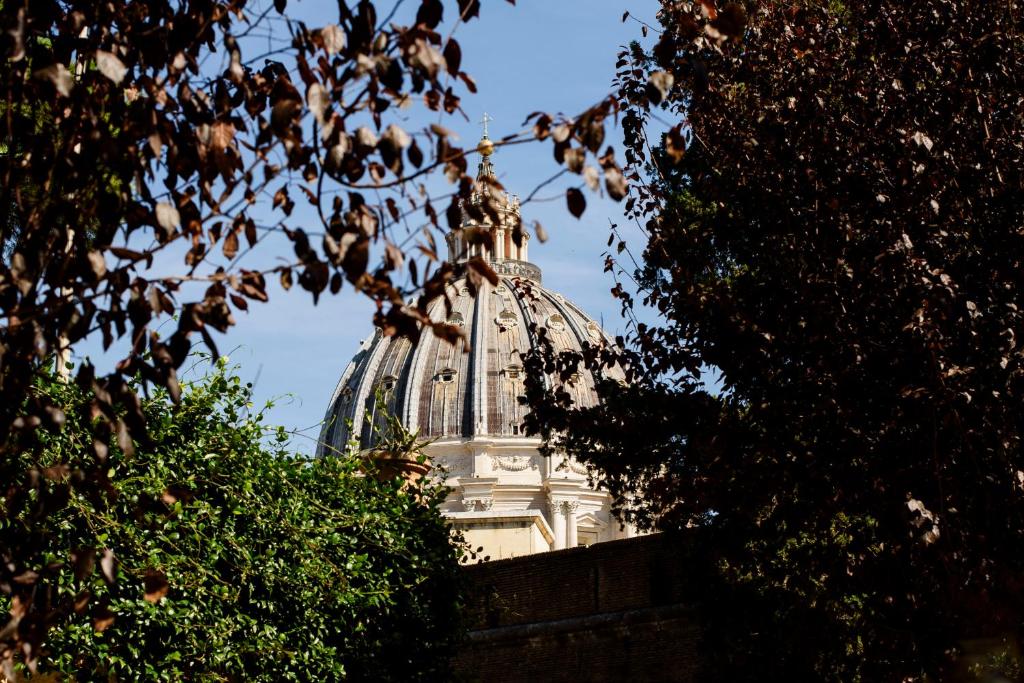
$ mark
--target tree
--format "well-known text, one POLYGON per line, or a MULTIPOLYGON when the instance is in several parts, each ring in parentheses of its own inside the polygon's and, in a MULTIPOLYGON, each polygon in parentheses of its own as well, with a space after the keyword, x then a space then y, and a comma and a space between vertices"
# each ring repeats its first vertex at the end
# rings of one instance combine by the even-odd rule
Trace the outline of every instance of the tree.
POLYGON ((634 251, 613 233, 606 267, 622 280, 614 289, 633 325, 624 350, 589 348, 581 357, 540 354, 531 360, 533 424, 556 447, 593 463, 628 515, 655 528, 686 530, 699 552, 710 643, 736 677, 762 679, 767 671, 792 680, 937 680, 967 674, 980 641, 1009 657, 1019 646, 1024 613, 1024 355, 1020 342, 1024 333, 1024 112, 1021 101, 1024 54, 1019 3, 915 2, 702 2, 662 2, 658 42, 649 53, 635 45, 621 54, 618 76, 631 184, 627 207, 647 235, 641 258, 628 269, 617 259, 634 251), (598 368, 620 362, 632 381, 627 387, 605 382, 602 406, 584 412, 545 392, 539 378, 546 372, 570 372, 580 360, 598 368), (650 124, 672 117, 659 137, 650 124))
MULTIPOLYGON (((148 443, 145 415, 132 378, 140 378, 142 388, 164 387, 173 401, 181 397, 176 373, 198 339, 217 356, 215 336, 234 325, 234 312, 268 299, 267 279, 276 277, 285 291, 296 283, 316 300, 347 286, 377 303, 374 321, 385 333, 416 337, 426 329, 451 340, 462 331, 425 315, 431 301, 448 295, 447 284, 466 274, 470 288, 497 275, 480 259, 451 265, 437 255, 435 234, 460 222, 463 208, 476 220, 499 215, 497 199, 463 204, 477 181, 465 171, 473 149, 462 149, 443 125, 445 115, 461 115, 461 95, 477 88, 465 69, 454 29, 482 13, 479 0, 423 0, 413 8, 398 0, 380 14, 374 2, 339 3, 335 22, 312 27, 289 16, 287 0, 148 0, 0 2, 0 203, 0 381, 0 481, 25 483, 29 489, 7 486, 9 498, 38 495, 15 456, 36 430, 60 431, 67 418, 62 408, 31 388, 47 366, 88 335, 101 335, 105 348, 123 339, 128 352, 111 372, 83 363, 75 382, 92 396, 91 459, 79 458, 62 494, 47 497, 38 519, 56 512, 74 492, 99 490, 111 448, 128 453, 148 443), (295 252, 271 266, 246 267, 246 258, 273 234, 284 234, 295 252), (395 112, 420 103, 439 117, 419 132, 403 130, 395 112), (296 200, 308 202, 320 225, 300 225, 292 215, 296 200), (430 196, 425 179, 441 171, 453 187, 443 196, 430 196), (153 275, 152 263, 171 264, 173 255, 181 258, 180 271, 153 275)), ((494 141, 496 147, 550 138, 557 161, 599 192, 601 172, 584 164, 588 153, 596 156, 610 196, 622 199, 626 184, 612 148, 603 149, 605 122, 617 108, 609 97, 575 118, 535 113, 529 128, 494 141)), ((40 536, 0 537, 0 591, 25 606, 47 591, 50 569, 28 563, 46 549, 17 545, 40 536)), ((11 615, 0 632, 0 661, 23 651, 31 661, 47 632, 35 625, 51 618, 28 609, 22 616, 11 615)), ((568 209, 578 218, 586 207, 580 184, 567 190, 568 209)))
POLYGON ((81 680, 368 680, 436 680, 444 678, 452 644, 460 633, 458 548, 437 508, 445 494, 444 486, 362 476, 363 461, 352 451, 312 461, 290 454, 285 430, 264 425, 263 415, 252 407, 250 386, 242 384, 221 359, 210 376, 186 385, 177 408, 160 392, 143 402, 150 442, 129 455, 114 448, 107 462, 109 476, 96 496, 74 489, 59 510, 41 519, 34 517, 47 496, 68 496, 60 483, 79 469, 78 460, 88 456, 89 432, 80 422, 90 419, 89 396, 78 387, 47 378, 36 387, 70 417, 67 429, 42 435, 42 459, 29 449, 21 456, 24 470, 39 482, 34 500, 8 502, 8 533, 44 537, 46 550, 34 561, 42 566, 60 562, 37 609, 58 616, 37 665, 81 680))

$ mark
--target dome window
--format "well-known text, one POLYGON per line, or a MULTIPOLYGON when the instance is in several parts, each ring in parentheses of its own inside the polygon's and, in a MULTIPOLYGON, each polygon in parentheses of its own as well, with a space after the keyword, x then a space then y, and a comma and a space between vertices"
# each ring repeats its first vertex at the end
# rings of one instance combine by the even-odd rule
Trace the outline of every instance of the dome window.
POLYGON ((510 365, 503 371, 506 377, 511 380, 520 379, 522 375, 522 368, 517 365, 510 365))
POLYGON ((516 326, 517 322, 517 318, 514 312, 508 309, 504 309, 496 318, 496 322, 502 330, 509 330, 516 326))
POLYGON ((581 379, 580 373, 574 372, 569 378, 566 383, 570 386, 575 386, 579 384, 581 379))
POLYGON ((450 368, 446 368, 437 373, 434 377, 434 381, 440 384, 445 384, 453 382, 456 376, 457 372, 456 370, 450 368))
POLYGON ((601 329, 596 323, 590 322, 587 326, 587 330, 588 334, 594 341, 599 343, 603 341, 603 337, 601 329))
POLYGON ((470 292, 469 293, 469 288, 464 286, 459 291, 459 296, 469 296, 470 292))
POLYGON ((351 386, 347 386, 341 393, 341 405, 346 406, 352 401, 353 391, 351 386))
POLYGON ((461 312, 455 312, 447 319, 447 324, 454 326, 460 327, 464 327, 464 318, 461 312))
POLYGON ((379 385, 380 390, 385 393, 390 393, 394 388, 397 382, 397 378, 389 375, 381 379, 379 385))
POLYGON ((498 285, 494 290, 495 295, 502 295, 506 294, 508 290, 502 285, 498 285))
POLYGON ((556 313, 552 315, 548 318, 548 329, 552 331, 563 331, 566 325, 565 320, 561 315, 556 313))

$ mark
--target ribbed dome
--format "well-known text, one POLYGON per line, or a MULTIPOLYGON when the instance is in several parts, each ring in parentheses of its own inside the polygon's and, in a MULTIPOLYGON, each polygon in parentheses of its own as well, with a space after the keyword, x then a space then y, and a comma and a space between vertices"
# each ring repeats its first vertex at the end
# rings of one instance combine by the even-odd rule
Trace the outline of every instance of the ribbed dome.
MULTIPOLYGON (((399 417, 404 426, 433 441, 425 450, 450 491, 440 509, 471 547, 483 548, 482 555, 496 559, 629 537, 636 530, 613 519, 609 492, 593 487, 586 466, 570 457, 540 453, 541 439, 522 434, 526 408, 518 401, 524 393, 523 354, 536 347, 541 327, 557 351, 582 351, 588 345, 602 345, 611 342, 598 325, 565 297, 541 287, 541 271, 528 261, 528 236, 522 233, 518 199, 501 192, 489 158, 494 151, 485 131, 475 193, 464 204, 461 226, 445 235, 452 264, 482 258, 499 275, 496 285, 484 282, 473 297, 465 280, 455 281, 427 310, 431 320, 461 327, 466 336, 451 343, 425 330, 416 344, 404 337, 385 337, 379 329, 363 342, 332 396, 320 438, 319 454, 344 450, 353 438, 363 450, 374 446, 375 426, 384 420, 375 396, 380 390, 388 413, 399 417)), ((578 406, 594 406, 597 400, 594 375, 583 369, 569 378, 548 377, 546 381, 560 384, 578 406)), ((608 372, 622 379, 617 367, 608 372)))
MULTIPOLYGON (((463 207, 460 227, 446 234, 449 261, 456 264, 476 257, 485 260, 500 277, 496 287, 484 282, 474 298, 464 280, 456 281, 447 293, 452 305, 446 322, 464 328, 470 351, 462 339, 453 344, 426 332, 415 345, 409 339, 385 337, 378 329, 362 346, 346 369, 328 406, 318 452, 344 448, 354 433, 363 449, 373 446, 377 389, 385 395, 389 413, 399 416, 405 428, 427 438, 521 437, 524 408, 517 399, 524 394, 521 354, 536 346, 530 325, 546 328, 556 350, 580 351, 585 346, 608 342, 600 326, 564 297, 541 287, 541 270, 527 261, 529 236, 521 230, 519 198, 501 191, 490 158, 495 148, 486 134, 486 119, 475 191, 463 207)), ((593 406, 597 400, 593 375, 583 370, 564 385, 578 406, 593 406)), ((427 311, 433 321, 445 321, 446 305, 440 296, 427 311)))
MULTIPOLYGON (((375 392, 379 387, 386 397, 389 411, 399 416, 406 427, 428 437, 520 436, 525 407, 517 400, 523 393, 523 368, 520 354, 532 348, 536 340, 530 329, 532 322, 546 329, 557 350, 582 350, 584 344, 603 344, 607 341, 600 327, 572 302, 538 285, 539 271, 529 263, 490 261, 501 277, 496 287, 485 282, 474 298, 463 281, 457 281, 451 293, 452 311, 446 322, 464 327, 470 350, 461 339, 453 344, 425 332, 416 345, 404 338, 384 337, 379 330, 361 344, 360 350, 346 369, 331 400, 321 440, 323 446, 341 450, 350 438, 348 423, 353 425, 363 449, 372 445, 372 430, 366 418, 375 419, 375 392)), ((597 401, 593 376, 584 370, 564 385, 577 404, 588 407, 597 401)), ((432 320, 444 320, 445 304, 439 298, 429 311, 432 320)))

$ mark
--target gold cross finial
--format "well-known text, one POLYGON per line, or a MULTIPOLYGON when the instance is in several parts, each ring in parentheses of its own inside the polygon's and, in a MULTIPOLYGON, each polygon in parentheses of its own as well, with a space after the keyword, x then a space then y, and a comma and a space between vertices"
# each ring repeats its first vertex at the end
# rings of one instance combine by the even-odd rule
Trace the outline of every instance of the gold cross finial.
POLYGON ((484 112, 481 122, 483 126, 483 138, 488 139, 488 123, 494 120, 494 119, 484 112))

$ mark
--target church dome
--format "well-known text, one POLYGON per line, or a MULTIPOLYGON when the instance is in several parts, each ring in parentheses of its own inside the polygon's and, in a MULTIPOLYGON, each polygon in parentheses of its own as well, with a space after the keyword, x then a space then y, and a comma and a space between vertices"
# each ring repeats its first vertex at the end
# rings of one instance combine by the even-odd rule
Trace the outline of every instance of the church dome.
MULTIPOLYGON (((537 344, 535 328, 544 328, 556 351, 581 351, 585 345, 601 345, 609 341, 599 325, 570 300, 541 286, 541 270, 527 260, 529 236, 521 232, 519 245, 513 235, 520 222, 518 197, 494 190, 494 173, 489 156, 495 148, 486 135, 478 147, 483 151, 472 205, 490 204, 490 213, 464 206, 461 227, 445 235, 452 263, 480 257, 500 276, 496 286, 484 281, 474 298, 465 280, 458 280, 449 289, 450 310, 441 296, 428 309, 429 318, 462 328, 465 337, 452 344, 426 331, 416 343, 404 337, 385 337, 379 329, 366 339, 345 371, 331 399, 320 441, 320 451, 343 450, 353 435, 363 449, 373 446, 377 390, 384 396, 388 412, 399 417, 405 428, 427 438, 494 436, 514 437, 523 435, 522 424, 525 408, 517 399, 524 394, 522 356, 537 344), (489 233, 487 239, 479 239, 479 232, 489 233)), ((597 401, 593 374, 583 369, 562 385, 578 406, 590 407, 597 401)))
MULTIPOLYGON (((382 409, 399 418, 405 428, 432 442, 424 449, 450 491, 440 510, 471 546, 483 548, 482 556, 498 559, 626 537, 635 532, 613 518, 609 493, 593 487, 585 465, 565 456, 542 454, 540 438, 524 434, 523 421, 527 408, 519 402, 524 393, 523 355, 538 345, 538 335, 544 333, 557 351, 583 351, 586 347, 611 343, 599 325, 568 299, 541 286, 541 270, 528 261, 528 236, 522 234, 518 198, 499 192, 490 159, 494 149, 485 131, 479 149, 482 155, 475 192, 464 204, 461 226, 445 235, 452 264, 482 258, 498 274, 497 283, 483 282, 474 294, 465 279, 456 281, 428 308, 429 319, 461 328, 464 334, 452 343, 425 330, 418 340, 385 336, 378 328, 364 341, 343 374, 330 401, 319 440, 318 454, 344 451, 352 441, 361 449, 372 448, 382 409)), ((582 367, 569 378, 549 377, 544 381, 556 383, 581 407, 596 405, 595 375, 582 367)))
MULTIPOLYGON (((362 345, 343 375, 332 398, 322 441, 325 447, 342 450, 351 436, 349 424, 363 449, 372 445, 376 391, 381 390, 390 413, 399 416, 404 426, 427 438, 491 436, 514 437, 523 435, 522 424, 525 408, 517 399, 523 394, 523 370, 521 356, 537 343, 531 325, 544 328, 556 351, 581 351, 584 346, 606 343, 603 330, 574 303, 539 285, 540 271, 524 261, 490 261, 500 278, 496 287, 485 282, 473 298, 464 280, 454 283, 451 312, 446 318, 444 300, 436 300, 429 311, 431 319, 462 327, 466 336, 453 344, 427 332, 416 344, 402 337, 386 337, 377 329, 362 345)), ((597 400, 594 378, 588 371, 581 371, 563 384, 578 406, 593 406, 597 400)))

